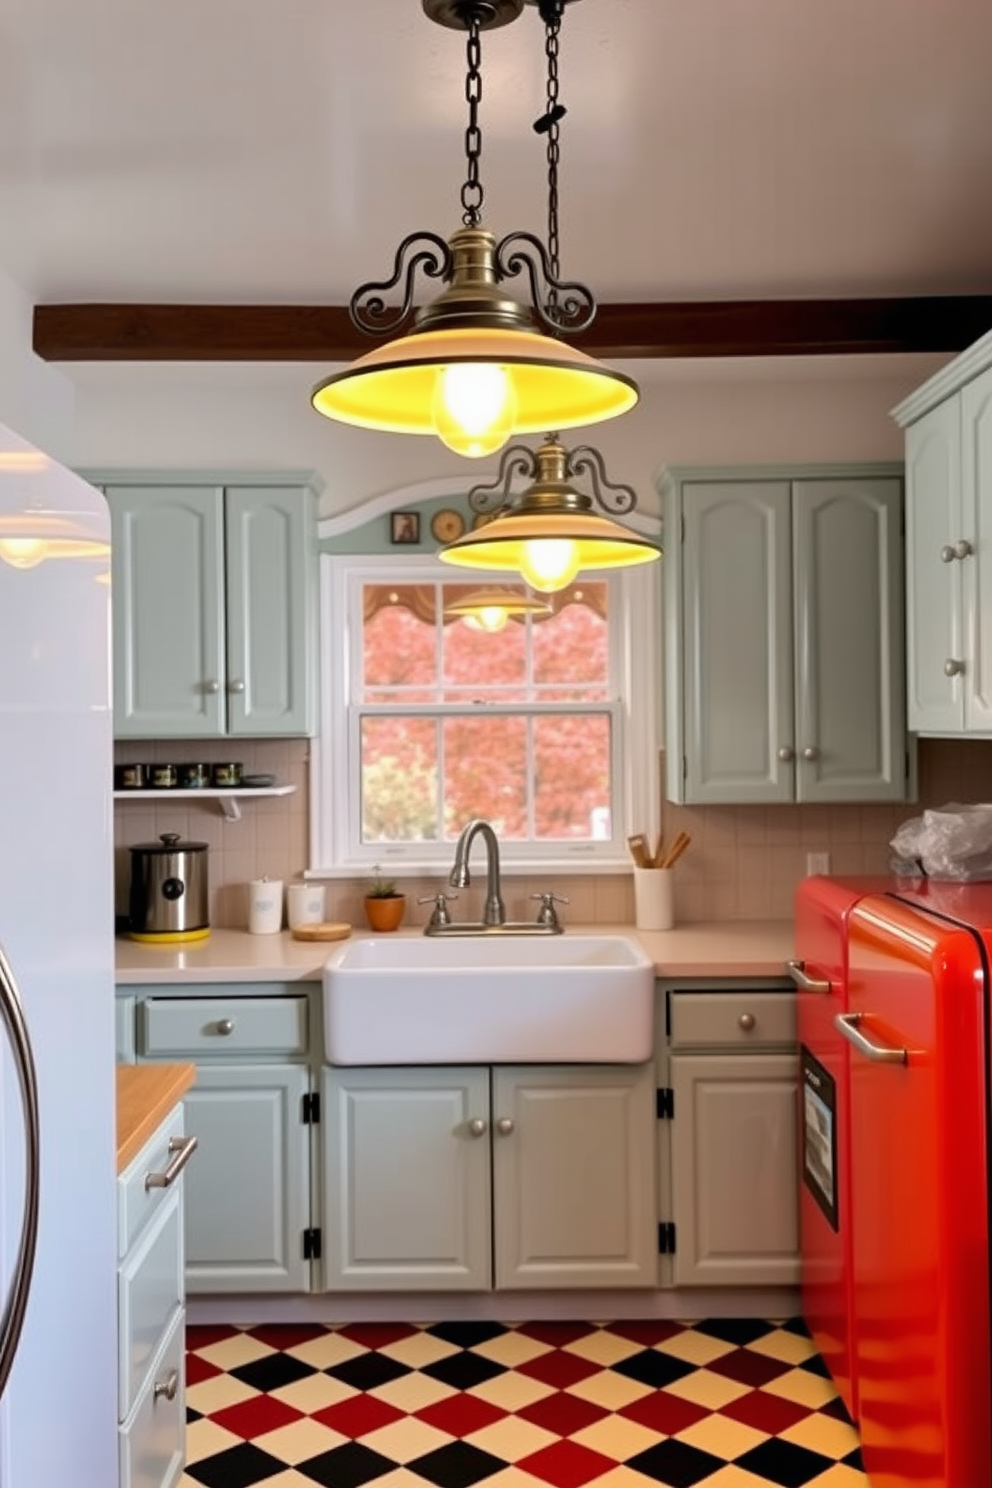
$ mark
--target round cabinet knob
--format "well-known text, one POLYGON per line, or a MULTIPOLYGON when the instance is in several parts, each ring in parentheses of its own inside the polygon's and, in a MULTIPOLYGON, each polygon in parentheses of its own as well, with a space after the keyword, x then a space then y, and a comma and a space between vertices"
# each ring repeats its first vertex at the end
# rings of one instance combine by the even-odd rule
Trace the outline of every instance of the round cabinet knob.
POLYGON ((951 563, 956 556, 954 547, 948 544, 941 547, 940 552, 940 558, 943 563, 951 563))
POLYGON ((748 1012, 743 1012, 738 1019, 738 1025, 742 1031, 746 1033, 750 1032, 754 1029, 756 1021, 754 1015, 748 1012))
POLYGON ((240 679, 235 679, 230 682, 229 687, 229 691, 233 694, 240 694, 245 692, 245 682, 240 679))
POLYGON ((777 753, 778 759, 782 762, 791 762, 794 758, 794 751, 791 746, 785 745, 778 749, 777 753))
POLYGON ((945 661, 943 670, 946 677, 952 678, 963 673, 965 669, 964 662, 958 659, 950 658, 945 661))
POLYGON ((954 554, 957 559, 963 559, 972 555, 974 550, 972 544, 967 540, 960 540, 954 546, 954 554))
POLYGON ((156 1381, 153 1390, 153 1399, 164 1398, 170 1402, 175 1399, 178 1391, 179 1377, 177 1370, 171 1369, 164 1380, 156 1381))
POLYGON ((204 685, 204 691, 209 694, 217 694, 220 690, 220 683, 215 679, 209 679, 204 685))
POLYGON ((225 1018, 217 1021, 216 1030, 218 1034, 225 1036, 232 1034, 234 1030, 234 1020, 229 1018, 225 1018))
POLYGON ((471 1136, 475 1138, 481 1137, 486 1134, 487 1124, 482 1118, 473 1118, 468 1123, 468 1130, 471 1136))
POLYGON ((803 759, 811 762, 817 760, 819 757, 819 750, 814 746, 807 746, 803 751, 803 759))
POLYGON ((500 1118, 496 1123, 497 1132, 501 1135, 505 1136, 511 1134, 514 1130, 514 1123, 512 1119, 508 1118, 500 1118))

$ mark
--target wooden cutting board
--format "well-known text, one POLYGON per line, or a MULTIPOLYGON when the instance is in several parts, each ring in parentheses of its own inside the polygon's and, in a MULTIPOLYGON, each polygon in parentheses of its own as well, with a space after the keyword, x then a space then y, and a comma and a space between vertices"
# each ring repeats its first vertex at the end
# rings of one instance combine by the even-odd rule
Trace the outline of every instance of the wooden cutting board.
POLYGON ((352 928, 349 924, 341 922, 323 922, 315 924, 301 925, 291 930, 291 934, 294 939, 305 941, 333 941, 350 937, 352 928))

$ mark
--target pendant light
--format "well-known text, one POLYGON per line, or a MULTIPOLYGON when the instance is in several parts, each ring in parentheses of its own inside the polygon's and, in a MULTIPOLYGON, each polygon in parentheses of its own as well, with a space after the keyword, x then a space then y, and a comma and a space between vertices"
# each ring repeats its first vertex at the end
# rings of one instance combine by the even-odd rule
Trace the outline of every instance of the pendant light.
POLYGON ((472 628, 492 633, 502 630, 511 616, 529 615, 547 617, 553 613, 551 605, 546 601, 536 599, 519 590, 494 584, 470 593, 445 605, 444 614, 445 618, 462 618, 472 628))
MULTIPOLYGON (((438 24, 467 32, 466 96, 469 108, 465 141, 467 175, 461 189, 462 225, 447 242, 432 231, 409 234, 397 248, 392 278, 359 286, 349 306, 353 324, 371 335, 395 335, 407 325, 413 311, 413 278, 417 269, 446 286, 436 299, 414 312, 412 331, 375 348, 315 386, 310 399, 317 411, 333 419, 374 430, 435 435, 459 454, 475 458, 491 455, 515 435, 593 424, 620 415, 633 407, 639 396, 634 380, 555 338, 558 334, 585 330, 595 317, 595 300, 586 286, 557 279, 557 243, 548 248, 533 234, 515 231, 499 240, 482 225, 483 190, 479 170, 483 142, 478 112, 482 93, 480 32, 508 24, 519 17, 525 0, 421 0, 426 15, 438 24), (527 270, 532 302, 527 306, 508 294, 503 283, 527 270), (402 304, 389 308, 384 297, 402 283, 402 304)), ((559 12, 566 0, 530 0, 542 9, 551 2, 559 12)))
MULTIPOLYGON (((514 445, 504 451, 495 483, 474 487, 469 493, 469 504, 479 513, 495 512, 492 522, 439 549, 438 558, 452 565, 517 573, 534 589, 546 593, 565 589, 580 571, 625 567, 658 560, 660 547, 608 516, 596 513, 594 503, 618 516, 631 512, 637 504, 633 487, 610 482, 601 453, 589 445, 566 450, 555 433, 548 434, 535 453, 525 446, 514 445), (511 491, 514 477, 528 478, 532 483, 518 496, 511 491), (578 489, 572 482, 587 475, 591 494, 578 489)), ((566 111, 558 101, 558 48, 561 17, 566 0, 538 0, 547 33, 547 110, 533 128, 547 137, 548 192, 548 236, 552 284, 558 280, 558 202, 559 124, 566 111)))

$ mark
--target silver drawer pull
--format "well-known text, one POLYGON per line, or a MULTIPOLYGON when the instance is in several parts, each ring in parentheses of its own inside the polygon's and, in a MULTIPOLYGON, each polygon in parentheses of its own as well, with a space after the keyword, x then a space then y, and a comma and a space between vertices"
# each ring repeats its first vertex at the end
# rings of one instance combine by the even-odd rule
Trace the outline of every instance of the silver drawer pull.
POLYGON ((861 1032, 859 1027, 864 1015, 860 1013, 836 1014, 834 1022, 838 1030, 860 1053, 873 1062, 897 1064, 905 1064, 909 1061, 907 1048, 890 1047, 873 1043, 861 1032))
POLYGON ((220 1035, 227 1036, 233 1033, 235 1025, 234 1019, 229 1018, 224 1018, 217 1021, 216 1026, 216 1032, 220 1035))
POLYGON ((742 1031, 749 1032, 754 1029, 756 1022, 754 1015, 749 1012, 743 1012, 738 1019, 738 1025, 742 1031))
POLYGON ((487 1130, 487 1124, 485 1120, 481 1118, 474 1118, 469 1120, 468 1125, 468 1130, 471 1136, 475 1138, 483 1137, 487 1130))
POLYGON ((503 1117, 495 1123, 498 1134, 505 1136, 513 1133, 514 1129, 514 1123, 512 1119, 503 1117))
POLYGON ((144 1184, 145 1190, 170 1187, 182 1171, 197 1148, 198 1140, 196 1136, 170 1138, 167 1151, 174 1155, 165 1172, 150 1172, 146 1174, 144 1184))
POLYGON ((164 1381, 156 1381, 153 1388, 153 1399, 164 1398, 169 1401, 173 1401, 178 1393, 179 1381, 179 1374, 177 1369, 171 1369, 164 1381))
POLYGON ((789 974, 797 988, 804 991, 829 995, 832 990, 832 983, 828 980, 814 979, 805 972, 803 961, 791 960, 786 963, 789 974))

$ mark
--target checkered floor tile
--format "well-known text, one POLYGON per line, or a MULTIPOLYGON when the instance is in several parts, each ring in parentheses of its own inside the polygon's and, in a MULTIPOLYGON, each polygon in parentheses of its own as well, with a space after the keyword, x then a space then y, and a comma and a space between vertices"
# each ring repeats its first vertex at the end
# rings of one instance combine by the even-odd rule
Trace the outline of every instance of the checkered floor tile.
POLYGON ((768 1488, 868 1488, 854 1428, 800 1320, 772 1323, 745 1318, 695 1322, 377 1324, 339 1326, 189 1327, 187 1337, 187 1464, 180 1488, 360 1488, 375 1481, 377 1488, 608 1488, 768 1488))

